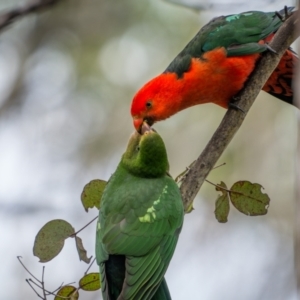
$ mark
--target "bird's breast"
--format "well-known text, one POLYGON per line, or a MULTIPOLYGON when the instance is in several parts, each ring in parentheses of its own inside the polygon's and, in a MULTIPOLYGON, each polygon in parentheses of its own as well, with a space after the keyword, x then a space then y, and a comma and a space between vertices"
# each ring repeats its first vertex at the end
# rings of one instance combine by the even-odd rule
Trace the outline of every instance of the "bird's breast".
POLYGON ((195 105, 211 102, 227 108, 230 100, 243 86, 248 77, 255 67, 255 64, 260 54, 256 54, 233 57, 227 57, 225 48, 219 48, 214 50, 207 52, 200 58, 193 58, 189 70, 184 75, 182 79, 182 85, 183 97, 181 109, 183 109, 195 105))

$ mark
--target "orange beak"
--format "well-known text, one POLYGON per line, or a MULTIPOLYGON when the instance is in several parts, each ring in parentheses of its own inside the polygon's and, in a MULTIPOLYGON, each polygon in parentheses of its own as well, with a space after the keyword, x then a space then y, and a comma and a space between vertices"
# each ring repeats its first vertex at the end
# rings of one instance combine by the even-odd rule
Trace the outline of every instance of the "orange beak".
POLYGON ((144 120, 141 118, 134 118, 133 121, 134 126, 137 132, 141 133, 141 128, 144 120))

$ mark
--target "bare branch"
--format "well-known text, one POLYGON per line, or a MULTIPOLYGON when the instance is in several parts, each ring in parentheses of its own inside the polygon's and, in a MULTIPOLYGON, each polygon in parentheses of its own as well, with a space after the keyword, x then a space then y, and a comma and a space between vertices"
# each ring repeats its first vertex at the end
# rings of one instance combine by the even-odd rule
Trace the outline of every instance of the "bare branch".
POLYGON ((278 31, 269 45, 277 54, 268 51, 263 54, 255 69, 251 75, 244 88, 237 96, 238 101, 235 102, 242 111, 235 109, 228 109, 221 123, 206 147, 185 176, 180 188, 183 199, 184 207, 186 212, 190 211, 193 201, 204 181, 231 140, 244 121, 246 115, 263 86, 271 74, 278 64, 282 56, 285 51, 295 39, 293 34, 297 21, 297 14, 295 14, 288 18, 278 31))
POLYGON ((93 264, 95 262, 96 258, 94 258, 88 267, 84 274, 85 275, 86 275, 93 264))
POLYGON ((45 268, 45 266, 43 266, 42 271, 42 280, 41 281, 43 293, 44 299, 46 299, 46 294, 44 282, 45 268))
MULTIPOLYGON (((295 193, 294 216, 294 263, 297 288, 298 300, 300 297, 300 188, 299 184, 295 184, 295 193)), ((296 159, 296 167, 297 165, 296 174, 296 183, 299 183, 300 177, 300 138, 298 134, 297 148, 296 159)), ((300 110, 300 86, 295 84, 296 103, 300 110)), ((298 64, 297 69, 295 82, 299 82, 300 78, 300 67, 298 64)), ((297 125, 298 133, 300 132, 300 121, 298 117, 298 123, 297 125)), ((298 21, 296 31, 300 32, 300 25, 298 21)), ((298 10, 298 20, 300 19, 300 10, 298 10)), ((298 0, 298 7, 300 3, 298 0)), ((298 51, 300 48, 298 45, 298 51)))
POLYGON ((31 281, 33 280, 27 279, 25 280, 35 293, 38 297, 44 300, 47 298, 44 298, 40 295, 39 294, 35 289, 32 284, 33 283, 35 282, 31 281))
POLYGON ((76 235, 87 227, 93 222, 97 219, 98 219, 98 216, 97 216, 94 218, 83 227, 76 232, 70 235, 70 237, 75 237, 76 235))
POLYGON ((22 256, 17 256, 17 258, 20 263, 26 271, 28 273, 38 282, 40 283, 42 282, 30 272, 26 267, 21 260, 22 256))
POLYGON ((51 6, 61 1, 62 0, 35 0, 37 1, 32 1, 27 4, 27 5, 10 10, 5 12, 0 15, 0 30, 1 30, 17 20, 18 19, 24 16, 41 10, 47 8, 45 7, 51 6))

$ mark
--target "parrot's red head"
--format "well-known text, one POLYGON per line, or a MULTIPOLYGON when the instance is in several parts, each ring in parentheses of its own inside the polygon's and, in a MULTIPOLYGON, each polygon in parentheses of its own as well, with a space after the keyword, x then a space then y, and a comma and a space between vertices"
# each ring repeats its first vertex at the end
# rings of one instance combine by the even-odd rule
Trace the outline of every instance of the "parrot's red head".
POLYGON ((181 93, 178 89, 177 78, 176 74, 172 73, 163 73, 150 81, 141 88, 134 97, 132 102, 131 109, 131 113, 133 120, 134 126, 139 133, 141 131, 141 127, 144 121, 151 126, 156 122, 165 119, 169 117, 178 111, 178 106, 179 98, 181 93))

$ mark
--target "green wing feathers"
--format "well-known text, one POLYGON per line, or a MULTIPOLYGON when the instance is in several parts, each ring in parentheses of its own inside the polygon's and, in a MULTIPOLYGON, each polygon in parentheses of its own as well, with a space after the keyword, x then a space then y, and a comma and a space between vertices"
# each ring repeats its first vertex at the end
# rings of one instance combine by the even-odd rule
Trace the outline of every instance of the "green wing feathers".
POLYGON ((120 299, 129 300, 166 300, 171 299, 164 276, 174 252, 183 221, 183 206, 180 191, 175 181, 166 174, 168 165, 164 147, 157 147, 157 151, 164 155, 157 155, 157 159, 163 159, 164 172, 161 176, 161 169, 156 172, 146 170, 148 164, 142 164, 142 172, 136 169, 141 165, 136 161, 148 161, 143 155, 153 155, 157 154, 152 147, 156 147, 156 142, 163 143, 158 134, 153 131, 141 138, 136 134, 130 139, 135 146, 130 141, 127 151, 117 169, 109 181, 102 196, 96 235, 96 257, 100 270, 103 299, 108 300, 120 299), (137 138, 141 139, 139 143, 135 142, 137 138), (136 176, 141 174, 146 176, 136 176))
MULTIPOLYGON (((164 72, 176 72, 179 78, 184 72, 188 71, 192 57, 199 58, 206 52, 211 51, 217 48, 224 47, 227 51, 227 56, 237 56, 263 52, 267 50, 267 45, 258 42, 265 39, 270 35, 278 30, 278 29, 283 23, 275 12, 248 11, 243 13, 232 15, 222 16, 212 19, 209 23, 204 26, 171 63, 164 72)), ((293 6, 288 8, 289 13, 293 10, 293 6)), ((278 12, 283 15, 285 14, 284 10, 278 12)))
POLYGON ((135 300, 151 299, 161 282, 174 252, 178 237, 168 236, 163 239, 163 242, 147 255, 140 257, 132 257, 130 256, 126 258, 126 274, 123 289, 121 294, 124 299, 137 299, 135 300))
POLYGON ((152 300, 171 300, 171 298, 167 284, 165 279, 162 280, 164 281, 162 281, 154 295, 153 294, 152 300))

